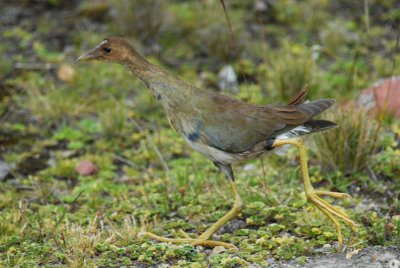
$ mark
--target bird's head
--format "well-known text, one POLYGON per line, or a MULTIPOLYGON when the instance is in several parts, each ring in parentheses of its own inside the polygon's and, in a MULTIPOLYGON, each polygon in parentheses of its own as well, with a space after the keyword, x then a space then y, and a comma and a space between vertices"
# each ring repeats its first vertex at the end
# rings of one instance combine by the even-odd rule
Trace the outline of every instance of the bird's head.
POLYGON ((124 63, 128 58, 133 49, 129 43, 125 39, 118 37, 109 37, 100 42, 96 47, 80 56, 77 60, 77 62, 81 62, 85 61, 96 60, 107 62, 124 63))

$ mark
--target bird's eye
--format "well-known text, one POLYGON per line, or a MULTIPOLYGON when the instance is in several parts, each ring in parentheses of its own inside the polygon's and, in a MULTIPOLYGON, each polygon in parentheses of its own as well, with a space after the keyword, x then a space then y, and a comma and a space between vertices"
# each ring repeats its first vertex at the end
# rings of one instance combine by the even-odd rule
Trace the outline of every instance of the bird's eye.
POLYGON ((109 47, 106 47, 103 49, 106 54, 107 52, 107 54, 111 52, 113 50, 109 47))

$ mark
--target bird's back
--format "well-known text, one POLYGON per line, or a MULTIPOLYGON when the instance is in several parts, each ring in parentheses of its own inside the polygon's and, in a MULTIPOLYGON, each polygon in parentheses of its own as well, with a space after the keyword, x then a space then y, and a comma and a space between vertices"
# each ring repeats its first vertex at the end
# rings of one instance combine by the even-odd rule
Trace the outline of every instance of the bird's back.
MULTIPOLYGON (((193 115, 185 118, 190 121, 182 124, 191 126, 188 130, 184 130, 182 134, 191 142, 200 142, 226 152, 235 153, 240 153, 249 150, 258 143, 274 138, 281 134, 312 121, 312 118, 330 107, 335 101, 327 98, 307 103, 297 103, 295 99, 288 105, 252 105, 236 99, 218 94, 206 92, 208 94, 204 97, 191 102, 195 106, 193 115)), ((317 129, 317 123, 312 127, 317 129)), ((336 126, 332 122, 331 126, 336 126)), ((326 123, 324 128, 327 128, 326 123)))

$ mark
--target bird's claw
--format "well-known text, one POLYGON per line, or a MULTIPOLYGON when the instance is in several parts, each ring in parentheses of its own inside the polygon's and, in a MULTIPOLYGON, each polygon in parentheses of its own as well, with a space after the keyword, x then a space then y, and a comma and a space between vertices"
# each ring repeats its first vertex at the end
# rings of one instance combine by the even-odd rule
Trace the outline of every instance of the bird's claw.
POLYGON ((327 196, 338 199, 346 199, 344 198, 352 199, 352 196, 346 193, 335 192, 325 191, 315 190, 314 193, 320 196, 327 196))
POLYGON ((146 237, 162 242, 176 244, 190 244, 194 246, 198 246, 196 245, 207 247, 212 247, 221 246, 227 249, 229 249, 238 250, 238 249, 235 245, 228 243, 213 240, 194 238, 188 238, 189 236, 185 233, 186 238, 169 238, 156 235, 150 232, 140 232, 137 237, 146 237))
POLYGON ((352 232, 358 232, 358 225, 354 221, 350 219, 349 215, 340 208, 332 205, 326 201, 319 196, 327 196, 339 199, 347 198, 351 198, 351 196, 347 194, 343 193, 323 191, 315 191, 315 190, 310 193, 306 193, 307 199, 312 203, 332 221, 336 227, 337 231, 338 241, 338 251, 341 252, 343 245, 343 240, 339 221, 336 218, 343 220, 347 225, 351 226, 352 232))

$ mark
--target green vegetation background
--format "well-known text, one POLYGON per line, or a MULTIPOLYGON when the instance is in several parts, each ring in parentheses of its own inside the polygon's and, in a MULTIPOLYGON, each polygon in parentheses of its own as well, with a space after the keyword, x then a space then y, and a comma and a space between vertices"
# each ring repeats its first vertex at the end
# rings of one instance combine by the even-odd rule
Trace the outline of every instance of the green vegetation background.
POLYGON ((343 228, 348 251, 373 245, 400 247, 400 176, 399 121, 385 114, 375 119, 353 104, 362 90, 377 81, 400 73, 399 33, 400 7, 396 0, 344 1, 311 0, 303 1, 225 1, 235 37, 231 37, 220 1, 136 0, 73 1, 53 0, 34 2, 20 0, 0 5, 0 159, 10 165, 12 171, 0 184, 0 266, 9 267, 62 266, 145 267, 159 265, 163 267, 246 267, 250 264, 267 265, 268 259, 295 260, 301 264, 308 256, 335 251, 336 233, 331 223, 306 200, 302 190, 296 153, 293 149, 283 156, 271 155, 235 167, 240 191, 246 205, 240 216, 218 232, 215 238, 237 245, 241 250, 213 254, 212 250, 188 245, 172 246, 137 237, 140 230, 151 230, 162 235, 180 236, 177 230, 182 229, 189 233, 200 233, 230 209, 233 200, 224 178, 209 161, 189 148, 169 127, 161 108, 138 80, 120 66, 99 63, 73 64, 77 56, 95 45, 105 37, 114 35, 125 36, 148 58, 198 87, 218 90, 218 71, 228 64, 233 66, 238 76, 239 92, 222 90, 226 94, 254 103, 284 103, 307 83, 310 88, 309 98, 331 97, 339 100, 334 108, 323 116, 336 121, 341 127, 308 138, 311 178, 316 188, 350 193, 355 198, 338 202, 361 225, 359 235, 351 234, 347 227, 343 228), (80 176, 75 167, 83 160, 90 160, 97 166, 98 172, 89 176, 80 176))

